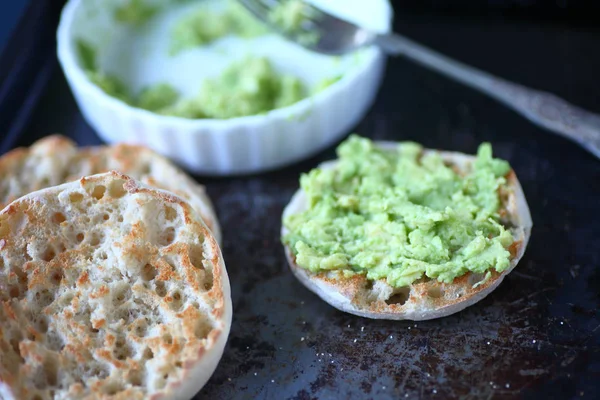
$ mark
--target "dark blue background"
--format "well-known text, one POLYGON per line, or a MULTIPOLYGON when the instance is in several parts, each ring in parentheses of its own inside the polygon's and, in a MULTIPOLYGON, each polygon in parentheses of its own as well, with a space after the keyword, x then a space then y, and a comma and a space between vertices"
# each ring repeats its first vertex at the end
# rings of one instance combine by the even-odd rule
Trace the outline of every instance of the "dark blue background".
POLYGON ((12 31, 16 25, 19 18, 29 1, 27 0, 4 0, 0 6, 0 52, 3 49, 12 31))

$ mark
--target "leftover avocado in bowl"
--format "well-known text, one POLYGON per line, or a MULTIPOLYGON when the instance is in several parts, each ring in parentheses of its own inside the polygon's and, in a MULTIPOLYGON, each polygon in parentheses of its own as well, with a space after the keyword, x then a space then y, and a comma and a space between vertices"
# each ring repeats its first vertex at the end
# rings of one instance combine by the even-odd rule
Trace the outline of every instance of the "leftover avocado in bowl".
POLYGON ((502 206, 499 193, 507 189, 505 177, 511 169, 506 161, 493 158, 490 144, 481 144, 471 169, 467 172, 455 170, 436 152, 424 154, 421 145, 408 142, 399 143, 395 150, 381 149, 368 139, 353 136, 338 147, 338 159, 334 169, 317 168, 302 176, 300 182, 306 197, 307 208, 301 212, 289 215, 282 222, 288 231, 282 240, 292 250, 297 265, 314 273, 336 270, 348 277, 361 273, 369 280, 385 279, 390 286, 397 288, 409 285, 425 277, 448 283, 468 272, 490 275, 490 269, 501 273, 510 266, 511 253, 508 249, 513 242, 512 233, 501 224, 502 206))
MULTIPOLYGON (((194 119, 206 118, 223 119, 262 114, 278 108, 289 106, 323 90, 343 77, 339 72, 327 74, 310 88, 309 84, 294 74, 280 71, 269 56, 247 54, 240 58, 238 53, 231 54, 226 64, 221 71, 206 76, 199 82, 197 92, 185 95, 180 88, 166 79, 141 86, 124 77, 124 72, 119 70, 111 72, 103 66, 100 59, 103 46, 94 45, 91 40, 77 38, 76 43, 80 65, 85 71, 90 81, 109 95, 131 106, 163 115, 194 119)), ((111 15, 115 22, 134 36, 152 35, 153 24, 163 11, 168 11, 170 6, 193 5, 190 11, 177 16, 168 22, 167 48, 163 55, 166 59, 179 57, 183 53, 200 48, 219 52, 218 47, 213 49, 222 40, 236 40, 240 42, 271 34, 270 30, 235 0, 220 2, 205 0, 195 2, 189 1, 174 1, 128 0, 115 7, 111 15)), ((287 0, 272 9, 270 21, 284 30, 295 30, 302 21, 304 3, 297 0, 287 0)))
MULTIPOLYGON (((69 0, 63 10, 58 31, 58 59, 85 119, 106 142, 126 141, 146 145, 195 172, 213 175, 249 174, 277 168, 308 157, 336 141, 363 117, 375 98, 385 66, 385 54, 373 45, 355 53, 335 57, 314 53, 292 43, 257 20, 234 0, 69 0)), ((352 7, 347 7, 347 0, 325 0, 322 5, 341 9, 341 16, 377 32, 385 33, 390 30, 392 11, 388 0, 376 0, 367 3, 354 0, 352 7)), ((274 12, 270 25, 292 28, 298 21, 297 17, 287 20, 274 12)), ((293 0, 280 3, 292 10, 293 0)))
POLYGON ((269 33, 268 28, 255 18, 236 1, 227 0, 224 9, 216 10, 201 6, 193 10, 176 21, 170 32, 170 45, 169 50, 170 54, 175 55, 183 51, 197 47, 211 44, 217 40, 229 35, 245 38, 259 37, 269 33))
MULTIPOLYGON (((308 91, 304 84, 295 76, 278 74, 266 57, 248 57, 227 67, 222 74, 206 80, 196 96, 183 98, 178 90, 169 83, 159 83, 145 87, 137 94, 132 93, 125 83, 114 75, 104 73, 98 69, 92 57, 93 51, 89 45, 84 42, 79 42, 80 56, 86 63, 86 72, 90 80, 106 93, 132 106, 164 115, 186 118, 231 118, 259 114, 296 103, 307 96, 308 91)), ((315 90, 323 90, 321 85, 315 90)))

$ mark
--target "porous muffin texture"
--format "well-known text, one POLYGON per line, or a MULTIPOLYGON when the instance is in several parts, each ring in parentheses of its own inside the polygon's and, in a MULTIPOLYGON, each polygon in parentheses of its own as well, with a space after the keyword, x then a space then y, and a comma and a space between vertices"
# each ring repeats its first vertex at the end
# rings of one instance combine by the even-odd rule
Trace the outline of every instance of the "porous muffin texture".
POLYGON ((231 304, 228 279, 217 243, 198 215, 188 203, 173 194, 152 189, 115 171, 35 192, 11 203, 0 214, 0 397, 31 400, 112 398, 116 399, 169 398, 190 398, 211 375, 222 352, 231 321, 231 304))
POLYGON ((114 170, 154 187, 172 192, 189 202, 200 215, 215 237, 220 243, 221 233, 217 218, 210 200, 206 194, 205 189, 167 159, 146 147, 123 143, 110 146, 97 146, 78 148, 74 142, 62 135, 50 135, 37 141, 27 148, 17 148, 0 157, 0 210, 12 201, 33 191, 77 180, 82 177, 114 170))

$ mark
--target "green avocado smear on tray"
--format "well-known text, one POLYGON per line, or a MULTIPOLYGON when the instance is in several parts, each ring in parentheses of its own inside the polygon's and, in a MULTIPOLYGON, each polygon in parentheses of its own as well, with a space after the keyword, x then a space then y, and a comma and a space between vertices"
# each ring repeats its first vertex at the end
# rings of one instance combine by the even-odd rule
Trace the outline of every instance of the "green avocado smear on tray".
POLYGON ((501 207, 498 189, 506 186, 505 176, 511 169, 506 161, 492 158, 491 144, 484 143, 479 147, 477 157, 470 170, 461 176, 445 163, 438 153, 425 153, 419 144, 408 142, 399 143, 395 150, 379 148, 370 140, 353 135, 338 147, 337 152, 339 159, 333 168, 316 168, 300 178, 301 187, 306 196, 306 210, 297 214, 289 215, 283 220, 288 232, 283 238, 283 242, 290 247, 298 266, 315 273, 337 270, 348 276, 363 274, 370 280, 386 279, 392 287, 406 286, 425 276, 447 284, 468 272, 489 273, 493 269, 499 272, 509 268, 511 255, 507 249, 513 242, 512 234, 500 224, 499 211, 501 207))

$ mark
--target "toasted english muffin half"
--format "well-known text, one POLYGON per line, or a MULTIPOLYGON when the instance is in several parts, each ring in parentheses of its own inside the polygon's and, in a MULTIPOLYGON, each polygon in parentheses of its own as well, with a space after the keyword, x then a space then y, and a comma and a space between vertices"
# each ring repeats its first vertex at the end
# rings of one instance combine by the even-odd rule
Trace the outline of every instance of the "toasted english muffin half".
POLYGON ((73 399, 190 399, 207 382, 221 357, 231 325, 232 311, 229 280, 218 244, 195 209, 187 202, 171 193, 150 187, 117 172, 108 172, 31 193, 12 202, 0 214, 0 398, 7 400, 73 399))
MULTIPOLYGON (((455 279, 449 284, 425 277, 406 287, 396 288, 389 285, 385 279, 370 282, 364 275, 357 275, 347 278, 335 271, 314 273, 297 265, 294 254, 288 246, 284 246, 290 269, 302 284, 332 306, 342 311, 363 317, 375 319, 404 320, 427 320, 443 317, 458 312, 482 299, 494 290, 517 264, 524 254, 532 230, 532 222, 528 205, 523 191, 515 173, 512 169, 506 177, 508 191, 501 196, 504 210, 501 223, 512 233, 514 241, 509 248, 511 254, 510 266, 500 274, 491 268, 491 277, 485 281, 484 274, 467 273, 455 279)), ((424 150, 423 154, 434 152, 439 153, 443 160, 453 166, 458 172, 467 171, 476 157, 462 153, 428 150, 424 150)), ((300 188, 294 195, 284 210, 283 217, 306 210, 306 196, 300 188)), ((377 147, 393 150, 399 144, 394 142, 376 142, 377 147)), ((336 160, 322 163, 319 168, 330 169, 335 167, 336 160)), ((289 231, 282 225, 282 238, 289 231)))
POLYGON ((0 157, 0 210, 15 199, 34 191, 76 180, 82 177, 114 170, 154 187, 172 192, 188 201, 199 213, 219 243, 221 242, 221 230, 212 204, 203 187, 164 157, 146 147, 127 144, 78 148, 74 142, 62 135, 51 135, 39 140, 27 148, 17 148, 0 157))

